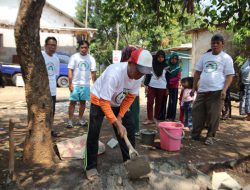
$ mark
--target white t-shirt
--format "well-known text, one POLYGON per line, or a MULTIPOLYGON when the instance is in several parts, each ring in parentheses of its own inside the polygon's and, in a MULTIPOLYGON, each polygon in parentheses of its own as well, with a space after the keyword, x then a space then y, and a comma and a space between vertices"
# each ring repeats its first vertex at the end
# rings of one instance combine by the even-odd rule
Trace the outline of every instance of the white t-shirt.
POLYGON ((119 63, 112 64, 106 68, 106 69, 102 74, 95 82, 93 86, 91 88, 91 93, 100 98, 111 102, 111 106, 116 107, 120 106, 120 105, 127 94, 128 93, 136 95, 140 94, 139 93, 139 89, 141 85, 142 78, 138 80, 131 79, 128 77, 127 70, 128 63, 123 62, 119 63))
POLYGON ((165 75, 166 71, 164 68, 162 75, 159 77, 157 77, 153 72, 152 75, 149 85, 151 87, 161 89, 166 89, 167 83, 165 75))
POLYGON ((223 89, 225 81, 227 75, 231 75, 235 74, 232 57, 222 51, 221 53, 217 55, 213 55, 212 52, 205 53, 195 67, 195 70, 200 71, 202 72, 200 77, 200 81, 198 89, 198 93, 199 92, 218 91, 223 89))
POLYGON ((79 53, 77 53, 71 56, 69 61, 68 68, 73 70, 73 76, 72 83, 73 85, 84 86, 88 86, 90 85, 91 73, 92 71, 96 71, 96 64, 95 60, 92 56, 88 54, 84 56, 79 53))
POLYGON ((58 74, 59 76, 60 63, 59 58, 54 54, 51 56, 50 56, 44 51, 42 51, 42 54, 44 58, 48 74, 50 90, 51 94, 51 96, 56 96, 57 79, 58 74))
POLYGON ((183 102, 181 103, 186 102, 194 101, 196 98, 196 93, 194 93, 194 96, 191 96, 190 94, 192 90, 193 89, 184 89, 182 99, 181 101, 183 102))

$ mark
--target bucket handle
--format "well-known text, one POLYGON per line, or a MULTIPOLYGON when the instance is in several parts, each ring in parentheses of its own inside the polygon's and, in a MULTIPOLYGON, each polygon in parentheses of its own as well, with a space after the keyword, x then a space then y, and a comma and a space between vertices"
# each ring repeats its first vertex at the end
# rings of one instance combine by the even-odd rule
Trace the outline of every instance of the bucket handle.
POLYGON ((165 129, 163 128, 164 131, 167 135, 176 140, 180 140, 184 138, 185 137, 185 133, 182 129, 182 136, 179 138, 175 137, 165 129))

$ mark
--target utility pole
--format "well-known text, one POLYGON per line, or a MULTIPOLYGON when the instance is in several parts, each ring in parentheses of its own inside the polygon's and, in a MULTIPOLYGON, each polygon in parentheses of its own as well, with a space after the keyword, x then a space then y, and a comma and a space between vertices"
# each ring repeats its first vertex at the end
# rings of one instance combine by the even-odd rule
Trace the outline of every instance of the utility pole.
POLYGON ((88 26, 88 0, 86 0, 86 9, 85 13, 86 11, 85 20, 85 28, 89 27, 88 26))
POLYGON ((119 38, 119 23, 117 21, 116 25, 117 33, 116 45, 115 49, 118 50, 119 38))

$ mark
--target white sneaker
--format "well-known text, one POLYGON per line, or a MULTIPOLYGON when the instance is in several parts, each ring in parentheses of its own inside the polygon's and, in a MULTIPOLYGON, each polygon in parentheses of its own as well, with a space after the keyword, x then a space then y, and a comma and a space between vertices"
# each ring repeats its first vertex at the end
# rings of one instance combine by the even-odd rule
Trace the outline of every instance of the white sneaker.
POLYGON ((73 122, 72 121, 68 121, 68 123, 66 127, 67 128, 73 128, 73 122))
POLYGON ((88 122, 87 121, 83 119, 84 120, 79 120, 79 125, 83 126, 81 127, 87 126, 88 122))

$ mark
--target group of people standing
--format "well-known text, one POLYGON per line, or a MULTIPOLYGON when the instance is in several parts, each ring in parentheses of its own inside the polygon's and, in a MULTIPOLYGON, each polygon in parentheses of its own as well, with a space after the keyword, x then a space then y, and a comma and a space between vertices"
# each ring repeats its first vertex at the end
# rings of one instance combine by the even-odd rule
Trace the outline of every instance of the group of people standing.
MULTIPOLYGON (((180 116, 179 120, 184 124, 186 130, 191 130, 191 135, 193 140, 200 140, 201 131, 205 126, 208 130, 205 142, 206 145, 214 144, 216 131, 218 130, 221 110, 223 103, 227 96, 228 89, 233 79, 235 73, 233 63, 232 57, 223 51, 224 45, 224 38, 220 34, 216 34, 211 39, 211 50, 203 54, 201 58, 195 67, 194 77, 181 78, 182 89, 179 98, 180 112, 180 116)), ((175 121, 178 97, 178 89, 181 76, 181 69, 178 56, 175 52, 171 54, 167 61, 163 51, 158 51, 153 62, 153 73, 146 75, 144 83, 147 96, 147 120, 142 123, 146 125, 161 120, 175 121), (153 113, 153 105, 155 101, 154 116, 153 113), (168 98, 167 110, 166 107, 166 102, 168 98)), ((242 87, 242 95, 245 95, 244 111, 249 111, 249 73, 250 67, 248 61, 241 68, 243 78, 242 87)))
MULTIPOLYGON (((121 62, 113 64, 107 67, 105 71, 96 80, 96 64, 94 58, 88 54, 89 43, 85 41, 80 42, 79 47, 79 52, 73 55, 70 59, 68 67, 69 73, 69 87, 70 93, 69 120, 66 128, 73 128, 73 115, 76 102, 80 102, 78 123, 83 126, 87 126, 87 122, 83 117, 86 100, 91 102, 84 164, 88 180, 93 180, 98 176, 97 167, 97 163, 98 141, 102 123, 105 116, 113 128, 121 149, 123 161, 129 160, 129 152, 124 139, 126 136, 135 148, 135 137, 139 132, 139 116, 140 112, 139 99, 139 90, 144 80, 145 92, 147 99, 147 120, 142 124, 146 125, 154 123, 156 121, 175 121, 176 117, 178 98, 180 107, 180 116, 179 120, 184 123, 186 130, 191 130, 191 136, 193 140, 200 140, 202 130, 206 126, 208 130, 205 142, 206 146, 215 143, 215 135, 218 128, 222 103, 226 97, 227 91, 233 79, 235 73, 232 58, 223 51, 224 44, 224 40, 221 35, 217 34, 211 38, 211 51, 204 53, 196 65, 195 70, 194 77, 181 78, 181 68, 179 55, 172 52, 167 60, 164 51, 160 50, 155 54, 154 59, 149 51, 130 46, 123 49, 121 62), (179 82, 181 82, 182 88, 179 98, 178 96, 179 82), (90 89, 90 82, 91 78, 94 84, 90 89)), ((52 74, 50 67, 52 62, 58 65, 58 60, 52 55, 55 51, 57 42, 55 38, 50 37, 45 40, 45 52, 43 53, 48 71, 53 105, 55 105, 56 95, 55 89, 56 87, 55 78, 58 72, 56 68, 52 74)), ((248 114, 248 121, 250 118, 250 73, 249 59, 241 68, 242 83, 241 88, 242 97, 244 95, 242 106, 242 110, 248 114)))
POLYGON ((196 97, 191 97, 190 93, 192 89, 193 79, 192 77, 186 77, 181 80, 182 90, 179 98, 178 96, 179 84, 181 77, 181 68, 179 55, 176 53, 171 53, 168 59, 166 59, 166 55, 164 51, 160 50, 156 53, 153 62, 153 72, 145 76, 144 84, 145 86, 145 92, 147 99, 147 119, 142 123, 145 125, 151 124, 160 121, 175 121, 176 117, 178 98, 180 103, 180 119, 184 124, 187 130, 192 127, 192 117, 191 112, 192 104, 195 98, 196 97))
MULTIPOLYGON (((73 128, 73 117, 76 103, 79 102, 79 108, 78 125, 85 126, 87 125, 87 121, 83 117, 86 105, 86 101, 90 101, 90 78, 94 82, 96 79, 96 64, 95 60, 89 53, 89 41, 80 41, 78 46, 79 52, 78 52, 71 56, 68 65, 68 74, 70 95, 69 100, 70 100, 69 107, 68 111, 69 117, 68 123, 66 127, 69 128, 73 128)), ((42 52, 47 70, 51 95, 53 112, 52 125, 54 120, 56 99, 57 77, 59 75, 60 63, 59 59, 56 55, 57 41, 55 37, 46 37, 44 48, 46 49, 42 52)), ((60 136, 60 133, 55 131, 54 132, 53 128, 51 133, 54 138, 60 136)))

